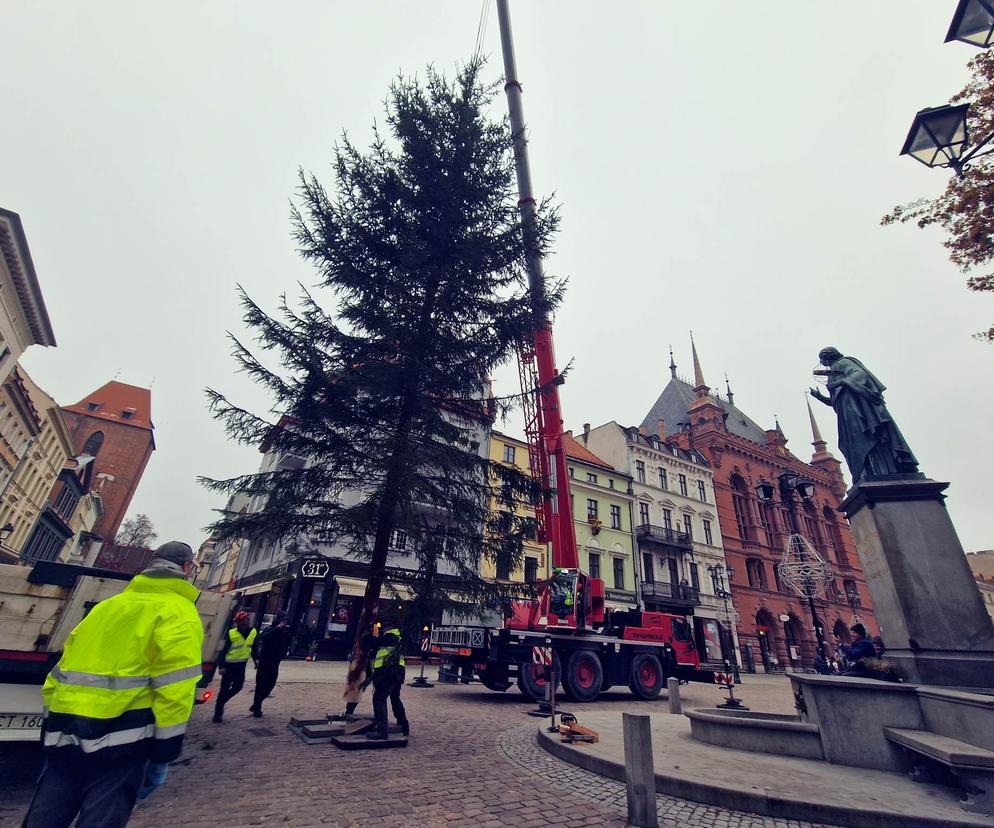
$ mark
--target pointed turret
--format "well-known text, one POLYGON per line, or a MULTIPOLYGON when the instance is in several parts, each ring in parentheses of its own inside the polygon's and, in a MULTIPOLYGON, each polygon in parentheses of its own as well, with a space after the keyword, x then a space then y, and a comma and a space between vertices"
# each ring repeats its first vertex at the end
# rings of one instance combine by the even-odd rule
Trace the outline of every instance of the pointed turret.
POLYGON ((673 352, 672 345, 669 346, 670 362, 669 366, 672 379, 677 379, 677 372, 676 374, 677 367, 674 358, 673 352))
POLYGON ((815 449, 816 454, 826 452, 826 442, 822 437, 818 424, 814 417, 810 402, 806 395, 805 399, 813 438, 812 444, 815 449))
POLYGON ((698 397, 703 397, 709 395, 710 389, 705 382, 692 332, 691 331, 692 356, 694 371, 694 390, 698 397))
POLYGON ((726 371, 725 375, 726 389, 726 394, 729 404, 734 405, 734 396, 730 385, 728 376, 726 371))
POLYGON ((828 451, 826 442, 822 436, 807 395, 805 395, 806 404, 812 433, 812 444, 815 450, 811 460, 811 464, 828 472, 837 478, 840 486, 844 485, 841 473, 841 463, 828 451))

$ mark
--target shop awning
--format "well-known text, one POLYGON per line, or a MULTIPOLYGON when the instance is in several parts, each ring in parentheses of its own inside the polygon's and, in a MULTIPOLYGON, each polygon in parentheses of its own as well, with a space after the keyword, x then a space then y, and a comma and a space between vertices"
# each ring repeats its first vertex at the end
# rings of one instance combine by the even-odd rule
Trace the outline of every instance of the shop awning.
POLYGON ((268 582, 254 585, 237 591, 241 593, 244 596, 256 594, 270 591, 274 583, 272 580, 268 582))
MULTIPOLYGON (((339 596, 361 597, 365 596, 366 580, 341 576, 336 576, 339 596)), ((398 596, 403 600, 408 600, 411 596, 411 591, 405 584, 390 584, 389 588, 386 584, 381 592, 381 597, 392 598, 395 589, 398 596)))

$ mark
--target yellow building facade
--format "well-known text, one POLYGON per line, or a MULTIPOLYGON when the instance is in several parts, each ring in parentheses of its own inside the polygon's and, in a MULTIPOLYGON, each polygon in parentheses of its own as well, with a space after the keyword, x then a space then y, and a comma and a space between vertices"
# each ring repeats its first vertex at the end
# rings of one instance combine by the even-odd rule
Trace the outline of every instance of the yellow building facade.
MULTIPOLYGON (((519 583, 532 582, 550 577, 551 573, 551 562, 547 544, 542 544, 535 540, 525 540, 524 545, 522 565, 513 571, 497 572, 493 561, 484 560, 481 565, 481 573, 483 577, 511 583, 519 583)), ((493 430, 490 437, 490 457, 492 461, 512 466, 527 474, 530 470, 529 465, 528 447, 525 442, 493 430)), ((534 515, 534 507, 523 501, 515 505, 515 515, 526 519, 534 515)), ((495 501, 490 506, 494 509, 500 509, 495 501)))
POLYGON ((5 481, 0 489, 0 552, 7 561, 16 560, 49 497, 56 480, 72 453, 70 436, 59 405, 33 382, 19 365, 11 373, 0 390, 0 439, 9 446, 8 439, 15 441, 16 459, 12 466, 5 457, 1 462, 5 481))

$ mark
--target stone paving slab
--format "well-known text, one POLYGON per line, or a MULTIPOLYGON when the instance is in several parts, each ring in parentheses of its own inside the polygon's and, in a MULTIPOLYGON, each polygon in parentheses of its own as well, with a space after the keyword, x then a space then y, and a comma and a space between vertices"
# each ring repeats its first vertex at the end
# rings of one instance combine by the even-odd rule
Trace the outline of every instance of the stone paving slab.
MULTIPOLYGON (((825 819, 843 825, 870 828, 895 825, 940 828, 947 826, 994 826, 994 818, 963 811, 958 804, 958 793, 949 787, 916 783, 900 774, 830 764, 825 762, 727 749, 698 742, 691 737, 689 720, 684 716, 654 713, 650 715, 657 791, 680 796, 699 802, 715 804, 788 819, 825 819)), ((581 723, 598 731, 601 740, 596 744, 564 744, 557 735, 538 730, 540 746, 566 761, 616 779, 624 780, 624 754, 621 712, 588 709, 580 718, 581 723)))
MULTIPOLYGON (((248 715, 254 677, 250 664, 245 689, 229 703, 223 724, 212 724, 210 705, 195 708, 185 743, 183 764, 172 767, 166 784, 136 808, 129 827, 236 828, 258 825, 303 828, 314 826, 464 826, 468 828, 543 825, 623 827, 626 811, 618 784, 555 759, 534 744, 535 720, 523 715, 535 706, 514 689, 498 694, 477 685, 444 685, 402 693, 413 729, 407 750, 348 752, 326 745, 304 745, 287 727, 292 715, 313 719, 341 711, 346 666, 343 662, 291 663, 285 664, 274 697, 265 703, 261 721, 248 715), (539 774, 531 762, 514 762, 499 746, 506 731, 519 731, 524 744, 548 764, 539 774)), ((42 760, 38 745, 6 746, 0 753, 0 828, 20 825, 42 760)), ((692 828, 786 828, 790 823, 672 799, 671 807, 679 817, 662 824, 692 828)), ((783 677, 747 677, 741 691, 749 703, 761 700, 787 713, 793 708, 789 684, 783 677)), ((650 703, 634 700, 626 690, 609 691, 594 705, 567 706, 583 718, 588 710, 643 712, 666 709, 666 698, 650 703)), ((702 706, 722 698, 711 684, 684 687, 684 699, 702 706)), ((357 712, 368 714, 371 700, 367 694, 357 712)))

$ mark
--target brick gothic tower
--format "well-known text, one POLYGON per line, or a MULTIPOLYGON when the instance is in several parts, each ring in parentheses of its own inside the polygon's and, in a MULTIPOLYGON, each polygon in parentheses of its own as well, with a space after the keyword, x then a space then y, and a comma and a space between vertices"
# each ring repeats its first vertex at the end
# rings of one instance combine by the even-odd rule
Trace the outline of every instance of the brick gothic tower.
POLYGON ((62 408, 69 428, 75 452, 95 456, 92 489, 102 497, 103 514, 92 532, 107 542, 113 539, 126 513, 150 457, 155 448, 154 429, 151 419, 151 391, 111 380, 76 404, 62 408))
POLYGON ((671 378, 642 423, 649 428, 662 419, 680 429, 668 439, 682 447, 700 450, 713 466, 715 495, 727 563, 735 568, 731 588, 740 645, 750 645, 756 665, 776 670, 788 666, 813 667, 816 646, 810 614, 805 601, 781 583, 777 572, 789 530, 786 512, 779 500, 767 504, 758 499, 755 486, 761 481, 773 482, 787 468, 814 482, 815 496, 797 506, 798 527, 831 566, 836 577, 825 598, 816 602, 829 644, 835 631, 846 642, 855 611, 873 635, 877 627, 849 526, 838 508, 845 491, 840 462, 829 453, 811 414, 814 454, 809 462, 802 461, 786 448, 787 439, 778 425, 766 431, 735 406, 730 390, 726 398, 717 394, 706 384, 696 349, 693 345, 694 384, 677 376, 675 363, 670 365, 671 378))

